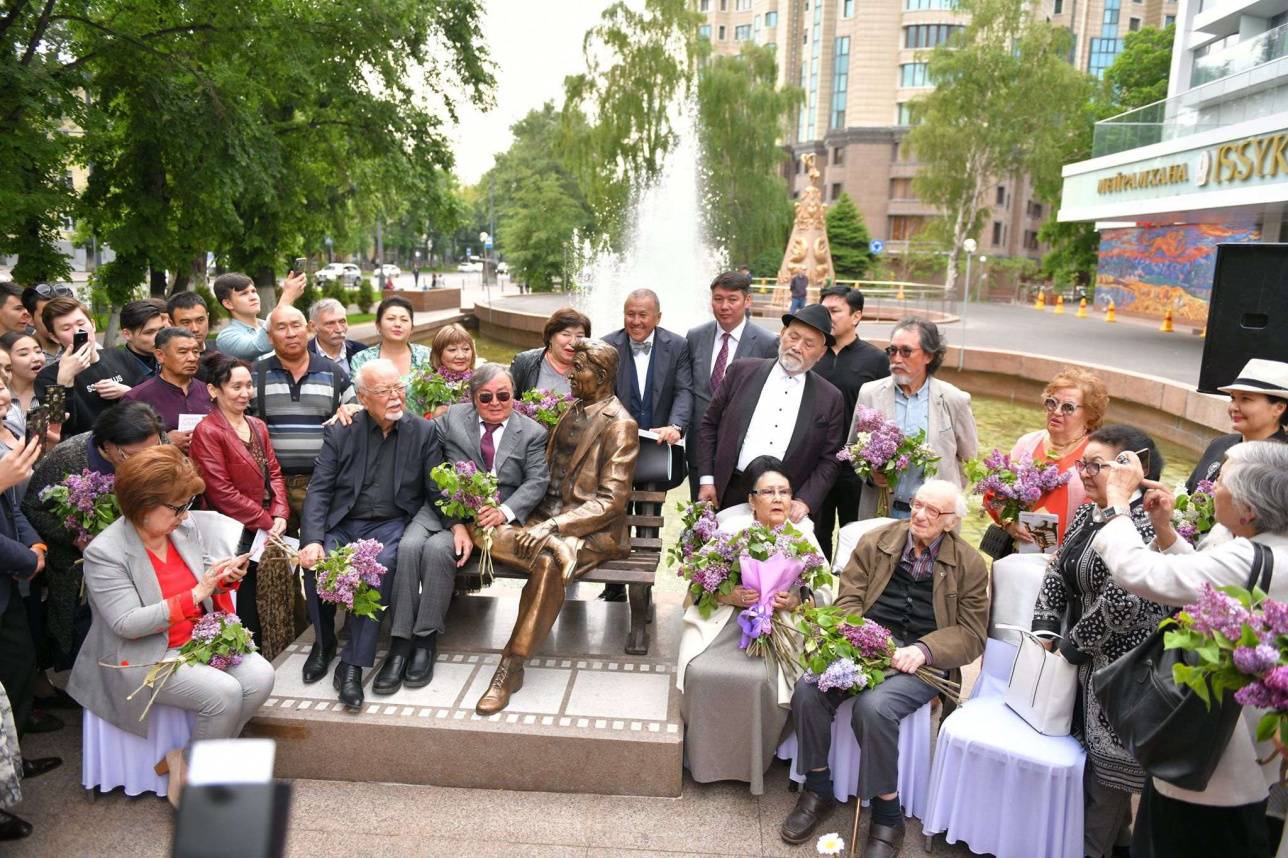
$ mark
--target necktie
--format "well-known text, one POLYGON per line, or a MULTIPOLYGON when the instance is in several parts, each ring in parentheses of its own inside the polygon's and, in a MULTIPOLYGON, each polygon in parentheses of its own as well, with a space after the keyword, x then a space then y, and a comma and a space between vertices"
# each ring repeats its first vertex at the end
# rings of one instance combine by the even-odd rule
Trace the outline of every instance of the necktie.
POLYGON ((729 355, 729 347, 730 335, 727 331, 722 334, 722 342, 720 350, 716 357, 712 371, 710 381, 710 387, 713 397, 717 391, 724 377, 729 355))
POLYGON ((483 422, 484 432, 480 444, 480 448, 486 471, 492 471, 494 467, 495 449, 493 438, 493 434, 502 424, 483 422))
POLYGON ((630 344, 632 354, 637 356, 640 354, 649 355, 652 347, 652 343, 647 341, 639 342, 631 341, 630 344))

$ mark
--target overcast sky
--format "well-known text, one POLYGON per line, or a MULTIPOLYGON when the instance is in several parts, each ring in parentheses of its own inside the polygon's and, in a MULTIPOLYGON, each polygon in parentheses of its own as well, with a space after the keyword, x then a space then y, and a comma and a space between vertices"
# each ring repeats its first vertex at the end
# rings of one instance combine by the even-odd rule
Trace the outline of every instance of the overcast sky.
POLYGON ((584 33, 596 23, 609 0, 487 0, 483 28, 496 69, 495 107, 486 114, 470 107, 460 111, 460 124, 451 133, 457 165, 457 174, 463 184, 473 184, 491 167, 494 155, 507 149, 511 141, 509 126, 548 99, 561 105, 564 77, 583 70, 581 44, 584 33))

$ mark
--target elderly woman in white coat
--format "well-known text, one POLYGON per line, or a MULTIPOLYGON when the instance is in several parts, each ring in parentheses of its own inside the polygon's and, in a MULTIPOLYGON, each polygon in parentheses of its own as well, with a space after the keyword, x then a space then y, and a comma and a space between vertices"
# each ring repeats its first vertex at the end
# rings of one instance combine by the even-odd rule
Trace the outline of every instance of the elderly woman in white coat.
MULTIPOLYGON (((1146 507, 1154 521, 1156 535, 1152 545, 1146 545, 1127 515, 1115 515, 1094 538, 1093 546, 1121 588, 1147 599, 1177 607, 1197 601, 1205 584, 1245 586, 1252 568, 1255 542, 1272 549, 1274 569, 1268 595, 1278 600, 1288 600, 1288 445, 1264 441, 1240 443, 1229 450, 1214 489, 1215 517, 1233 538, 1195 551, 1170 525, 1172 494, 1158 485, 1146 495, 1146 507)), ((1262 712, 1245 706, 1243 713, 1244 728, 1237 727, 1205 790, 1188 791, 1155 778, 1147 783, 1141 797, 1132 846, 1132 858, 1179 858, 1222 855, 1258 858, 1272 854, 1265 819, 1268 785, 1278 780, 1278 765, 1259 766, 1257 761, 1274 755, 1272 745, 1255 741, 1255 726, 1262 712)), ((1112 510, 1126 509, 1132 490, 1142 481, 1141 463, 1130 451, 1118 455, 1108 480, 1107 497, 1112 510)))
MULTIPOLYGON (((760 594, 741 586, 719 600, 721 607, 704 619, 695 604, 687 605, 677 670, 677 687, 683 692, 681 712, 686 724, 685 759, 693 779, 700 783, 734 780, 750 783, 752 795, 764 794, 763 777, 781 740, 788 717, 794 678, 784 675, 783 667, 770 658, 750 657, 738 647, 742 630, 735 618, 740 610, 757 603, 760 594)), ((792 499, 792 487, 779 460, 766 456, 754 460, 747 469, 753 488, 747 503, 731 507, 718 514, 720 530, 732 536, 756 524, 774 528, 786 522, 792 499)), ((820 602, 831 602, 831 592, 819 591, 811 593, 779 593, 774 606, 780 611, 794 611, 806 596, 820 602)), ((812 522, 807 517, 795 526, 821 557, 822 552, 814 536, 812 522)))

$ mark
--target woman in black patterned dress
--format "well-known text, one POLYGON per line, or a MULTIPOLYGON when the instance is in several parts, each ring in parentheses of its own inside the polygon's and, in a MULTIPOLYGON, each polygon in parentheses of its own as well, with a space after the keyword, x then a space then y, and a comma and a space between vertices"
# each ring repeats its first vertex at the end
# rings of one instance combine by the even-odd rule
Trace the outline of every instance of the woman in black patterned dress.
POLYGON ((1164 462, 1151 438, 1133 427, 1106 426, 1091 434, 1081 459, 1074 463, 1081 475, 1088 501, 1077 509, 1062 545, 1049 564, 1035 607, 1032 630, 1061 633, 1058 651, 1077 668, 1078 689, 1072 732, 1088 753, 1084 773, 1084 854, 1093 858, 1115 855, 1115 844, 1122 846, 1130 842, 1131 794, 1143 789, 1145 774, 1125 748, 1105 718, 1091 687, 1092 674, 1140 644, 1170 611, 1163 607, 1128 593, 1112 582, 1106 565, 1091 547, 1092 537, 1111 516, 1128 514, 1144 540, 1149 541, 1155 536, 1139 492, 1128 510, 1104 509, 1107 476, 1116 456, 1123 451, 1148 450, 1148 479, 1157 480, 1164 462))

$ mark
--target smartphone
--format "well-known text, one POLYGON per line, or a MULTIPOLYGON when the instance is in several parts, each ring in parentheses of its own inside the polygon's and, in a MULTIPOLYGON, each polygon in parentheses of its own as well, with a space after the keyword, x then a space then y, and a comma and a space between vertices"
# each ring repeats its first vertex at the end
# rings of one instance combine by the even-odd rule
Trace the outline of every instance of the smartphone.
MULTIPOLYGON (((1143 474, 1149 475, 1150 467, 1150 453, 1149 449, 1141 449, 1143 450, 1133 451, 1140 461, 1143 474)), ((1126 464, 1127 461, 1124 454, 1120 453, 1116 460, 1121 464, 1126 464)))
POLYGON ((294 260, 292 267, 292 271, 297 274, 302 273, 307 273, 307 257, 299 257, 294 260))
POLYGON ((83 330, 79 330, 75 332, 73 337, 72 352, 77 352, 89 343, 89 333, 83 330))
POLYGON ((27 415, 26 432, 26 438, 29 442, 33 438, 37 438, 42 452, 45 445, 47 431, 49 424, 49 413, 46 406, 42 405, 31 409, 27 415))

